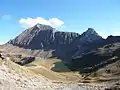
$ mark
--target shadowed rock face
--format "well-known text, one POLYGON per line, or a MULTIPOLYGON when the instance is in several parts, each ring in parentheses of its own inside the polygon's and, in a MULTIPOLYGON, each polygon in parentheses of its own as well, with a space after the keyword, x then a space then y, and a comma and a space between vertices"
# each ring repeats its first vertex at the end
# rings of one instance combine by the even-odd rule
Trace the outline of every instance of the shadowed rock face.
POLYGON ((103 40, 102 37, 101 37, 96 33, 94 29, 90 28, 88 28, 88 30, 81 35, 80 35, 77 33, 68 32, 64 32, 58 31, 53 28, 52 27, 47 25, 38 24, 33 27, 26 30, 14 39, 9 41, 8 43, 11 44, 28 49, 36 50, 40 50, 47 51, 51 50, 53 51, 52 54, 53 57, 57 57, 63 59, 70 59, 77 51, 78 50, 81 48, 82 48, 82 52, 86 51, 86 46, 88 51, 89 49, 89 44, 90 44, 97 41, 98 40, 103 40))
POLYGON ((71 57, 74 58, 83 54, 90 51, 91 50, 95 49, 102 45, 102 44, 104 41, 104 39, 100 36, 98 34, 93 28, 88 28, 88 30, 84 32, 77 38, 75 42, 76 42, 77 46, 77 50, 73 56, 71 57))
POLYGON ((22 59, 18 62, 15 63, 18 63, 20 65, 24 65, 29 63, 35 60, 35 57, 26 57, 22 59))
POLYGON ((120 66, 119 68, 120 64, 120 42, 118 43, 114 43, 106 45, 102 47, 98 48, 95 50, 89 52, 83 55, 78 56, 74 58, 73 58, 69 64, 69 68, 72 70, 79 70, 81 74, 82 73, 91 73, 95 72, 102 68, 104 69, 102 70, 98 73, 97 71, 98 76, 100 75, 98 74, 110 74, 114 76, 115 75, 119 75, 120 73, 120 68, 119 70, 120 66), (106 73, 107 72, 109 73, 106 73))
POLYGON ((110 44, 120 42, 120 36, 114 36, 110 35, 110 37, 109 35, 105 41, 106 44, 110 44))

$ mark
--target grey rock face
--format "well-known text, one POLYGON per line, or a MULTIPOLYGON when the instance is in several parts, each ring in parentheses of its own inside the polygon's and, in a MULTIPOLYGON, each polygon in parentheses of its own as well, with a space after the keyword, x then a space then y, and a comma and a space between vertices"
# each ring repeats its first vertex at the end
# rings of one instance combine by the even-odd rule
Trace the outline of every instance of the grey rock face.
POLYGON ((79 33, 66 32, 58 31, 50 26, 46 25, 38 24, 33 27, 26 30, 14 39, 9 41, 8 43, 11 44, 28 49, 37 50, 41 50, 46 51, 53 50, 52 55, 54 56, 52 57, 57 57, 63 59, 69 59, 80 49, 84 52, 87 46, 89 49, 88 43, 93 43, 93 42, 101 39, 103 38, 99 36, 94 30, 95 29, 90 28, 85 32, 81 35, 77 34, 79 33), (83 49, 83 50, 81 49, 82 47, 83 49))
POLYGON ((102 37, 98 35, 98 33, 92 28, 88 28, 88 30, 81 35, 80 41, 84 41, 91 42, 102 39, 102 37))
POLYGON ((88 30, 84 32, 77 38, 75 42, 77 45, 78 50, 77 51, 72 57, 73 58, 77 58, 75 57, 80 56, 86 53, 87 52, 88 52, 93 49, 97 49, 95 48, 99 47, 99 45, 105 40, 100 36, 99 36, 97 32, 92 28, 88 28, 88 30))

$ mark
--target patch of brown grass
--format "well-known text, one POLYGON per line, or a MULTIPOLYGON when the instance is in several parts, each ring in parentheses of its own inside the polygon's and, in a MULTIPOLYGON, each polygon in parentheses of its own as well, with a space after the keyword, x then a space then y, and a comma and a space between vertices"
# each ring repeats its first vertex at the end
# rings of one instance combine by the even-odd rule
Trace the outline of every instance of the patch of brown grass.
POLYGON ((9 60, 6 60, 5 65, 10 69, 16 72, 17 73, 29 76, 31 76, 35 75, 35 73, 22 66, 19 65, 9 60))

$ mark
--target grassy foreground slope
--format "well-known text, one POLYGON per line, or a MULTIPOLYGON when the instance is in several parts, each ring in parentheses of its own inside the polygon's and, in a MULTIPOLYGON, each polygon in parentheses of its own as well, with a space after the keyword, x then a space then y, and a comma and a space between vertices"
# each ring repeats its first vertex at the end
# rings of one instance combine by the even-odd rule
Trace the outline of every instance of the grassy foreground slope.
POLYGON ((34 61, 24 66, 37 74, 40 74, 50 79, 59 81, 64 82, 77 82, 81 77, 82 76, 77 73, 79 72, 73 72, 68 69, 67 66, 65 66, 63 62, 60 61, 62 60, 56 59, 51 59, 41 60, 43 59, 39 60, 38 59, 34 61), (57 66, 56 63, 60 63, 61 64, 57 66), (54 68, 54 70, 50 70, 53 69, 54 68))

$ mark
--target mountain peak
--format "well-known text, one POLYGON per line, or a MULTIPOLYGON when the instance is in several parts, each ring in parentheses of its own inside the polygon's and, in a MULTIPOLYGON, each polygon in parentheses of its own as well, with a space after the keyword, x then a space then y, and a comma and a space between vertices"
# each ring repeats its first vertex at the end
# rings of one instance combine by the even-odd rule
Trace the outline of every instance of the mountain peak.
POLYGON ((37 23, 35 26, 39 27, 42 26, 47 26, 52 27, 49 25, 37 23))
POLYGON ((101 39, 103 38, 92 28, 88 28, 86 31, 81 34, 81 38, 82 36, 81 40, 85 40, 86 42, 86 40, 91 42, 94 41, 101 39))
POLYGON ((37 23, 34 27, 33 25, 33 28, 37 29, 35 28, 43 30, 48 30, 55 29, 53 27, 49 25, 41 24, 37 23))
POLYGON ((88 28, 85 32, 82 33, 82 36, 91 36, 92 35, 99 36, 97 32, 92 28, 88 28))
POLYGON ((98 35, 98 34, 93 28, 89 28, 82 34, 91 34, 98 35))

